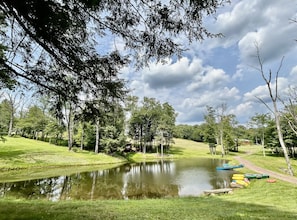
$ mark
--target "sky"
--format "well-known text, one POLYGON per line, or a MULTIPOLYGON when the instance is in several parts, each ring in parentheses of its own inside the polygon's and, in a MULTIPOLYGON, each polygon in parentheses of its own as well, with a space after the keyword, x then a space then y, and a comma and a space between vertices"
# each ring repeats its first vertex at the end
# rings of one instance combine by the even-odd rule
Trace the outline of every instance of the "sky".
MULTIPOLYGON (((234 114, 240 124, 246 124, 255 113, 264 114, 269 112, 268 108, 259 101, 258 97, 270 104, 268 89, 258 69, 259 65, 256 55, 256 46, 257 44, 264 64, 264 72, 268 74, 270 69, 274 75, 278 70, 283 57, 283 60, 278 79, 278 88, 281 96, 285 94, 290 86, 297 86, 297 23, 291 20, 297 18, 297 1, 291 0, 233 0, 232 3, 219 9, 215 19, 211 17, 205 19, 205 26, 213 33, 222 33, 225 37, 212 39, 207 39, 202 42, 195 42, 190 45, 185 45, 189 48, 180 60, 168 60, 167 64, 152 63, 149 67, 137 71, 127 68, 122 71, 122 75, 128 82, 128 86, 131 90, 131 95, 137 95, 141 100, 143 96, 154 98, 162 103, 167 102, 172 105, 178 114, 176 124, 188 124, 192 125, 201 123, 206 112, 206 106, 217 108, 223 104, 227 105, 227 114, 234 114)), ((183 43, 183 38, 178 40, 183 43)))

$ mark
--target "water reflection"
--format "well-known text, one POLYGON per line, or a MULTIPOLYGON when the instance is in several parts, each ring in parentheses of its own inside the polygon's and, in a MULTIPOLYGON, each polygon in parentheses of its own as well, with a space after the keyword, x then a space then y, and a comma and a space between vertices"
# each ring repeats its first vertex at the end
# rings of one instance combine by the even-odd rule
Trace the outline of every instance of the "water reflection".
POLYGON ((228 187, 230 182, 232 172, 228 171, 216 171, 215 167, 226 162, 221 160, 207 159, 197 159, 193 160, 164 161, 154 162, 146 162, 134 164, 127 164, 108 170, 78 173, 72 175, 10 183, 0 183, 0 197, 10 196, 19 197, 30 199, 46 199, 54 201, 65 200, 84 200, 107 199, 133 199, 195 196, 202 194, 204 189, 221 188, 228 187))

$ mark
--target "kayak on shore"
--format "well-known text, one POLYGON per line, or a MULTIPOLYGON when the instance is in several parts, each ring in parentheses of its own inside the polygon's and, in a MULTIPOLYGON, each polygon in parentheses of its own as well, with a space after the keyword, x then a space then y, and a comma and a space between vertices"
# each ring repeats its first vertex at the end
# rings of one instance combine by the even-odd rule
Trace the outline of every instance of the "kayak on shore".
POLYGON ((243 164, 235 165, 224 164, 221 166, 215 168, 218 170, 232 170, 237 168, 241 168, 245 166, 243 164))

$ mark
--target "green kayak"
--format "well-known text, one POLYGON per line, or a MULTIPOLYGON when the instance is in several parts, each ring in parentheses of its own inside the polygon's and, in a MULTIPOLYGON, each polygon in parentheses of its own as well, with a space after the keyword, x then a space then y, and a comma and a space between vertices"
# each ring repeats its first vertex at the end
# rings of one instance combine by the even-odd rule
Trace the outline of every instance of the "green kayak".
POLYGON ((244 174, 244 177, 250 179, 258 179, 269 178, 269 175, 267 174, 244 174))

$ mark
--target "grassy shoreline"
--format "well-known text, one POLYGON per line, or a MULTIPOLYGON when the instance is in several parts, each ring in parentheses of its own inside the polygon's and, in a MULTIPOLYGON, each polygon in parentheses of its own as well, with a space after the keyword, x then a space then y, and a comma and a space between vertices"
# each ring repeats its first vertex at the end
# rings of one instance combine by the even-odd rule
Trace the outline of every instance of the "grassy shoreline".
MULTIPOLYGON (((264 180, 254 180, 248 188, 234 190, 233 194, 217 196, 208 196, 160 199, 128 200, 107 200, 85 201, 66 201, 54 202, 42 200, 29 200, 13 198, 0 198, 0 219, 53 219, 57 220, 70 219, 120 219, 124 220, 137 219, 228 219, 297 219, 297 203, 296 199, 297 195, 297 186, 281 181, 272 184, 268 183, 264 180)), ((43 171, 51 165, 55 164, 55 160, 61 159, 61 155, 66 160, 60 161, 56 166, 61 168, 61 172, 68 172, 76 164, 80 165, 74 168, 93 168, 103 163, 102 169, 106 166, 113 166, 126 161, 122 158, 115 158, 104 155, 97 155, 87 152, 69 152, 67 148, 57 147, 50 145, 46 146, 41 142, 31 141, 33 140, 11 139, 9 137, 7 143, 0 143, 0 179, 6 176, 1 175, 9 166, 13 164, 15 169, 6 173, 20 172, 10 176, 16 176, 27 172, 32 171, 31 176, 37 170, 43 171), (86 161, 93 163, 90 167, 84 167, 86 161)), ((222 158, 219 154, 213 156, 209 154, 207 145, 189 141, 176 139, 171 153, 167 159, 192 158, 222 158)), ((241 155, 259 162, 265 160, 266 165, 275 161, 268 156, 264 160, 260 153, 261 149, 256 146, 240 147, 241 152, 230 154, 226 159, 230 159, 232 163, 236 163, 232 156, 241 155), (243 155, 246 150, 251 150, 256 153, 250 156, 243 155)), ((136 161, 156 159, 156 155, 133 154, 130 159, 136 161)), ((292 162, 296 167, 296 161, 292 162)), ((283 166, 281 159, 280 166, 283 166)), ((54 171, 58 171, 55 167, 54 171)))

